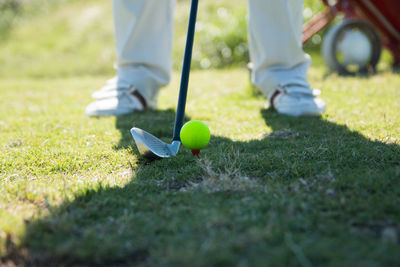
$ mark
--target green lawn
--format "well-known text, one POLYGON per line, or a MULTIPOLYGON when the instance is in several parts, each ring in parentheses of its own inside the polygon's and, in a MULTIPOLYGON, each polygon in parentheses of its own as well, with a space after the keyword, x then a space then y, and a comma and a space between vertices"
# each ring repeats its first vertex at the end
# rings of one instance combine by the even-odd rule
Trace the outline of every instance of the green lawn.
MULTIPOLYGON (((212 135, 210 144, 197 159, 184 147, 177 157, 153 162, 141 159, 128 130, 134 126, 147 130, 166 141, 171 141, 179 77, 177 69, 170 85, 161 91, 158 111, 148 111, 118 118, 91 119, 84 115, 85 106, 91 101, 90 94, 113 75, 112 64, 114 59, 111 20, 108 2, 99 4, 95 1, 74 1, 64 6, 22 19, 0 47, 0 115, 0 265, 45 266, 123 266, 127 265, 170 266, 398 266, 400 262, 400 77, 389 70, 387 61, 383 61, 377 74, 370 77, 341 77, 329 74, 316 53, 309 77, 313 86, 322 90, 322 96, 328 106, 327 113, 320 118, 290 118, 264 109, 265 99, 254 92, 249 83, 247 70, 239 68, 200 70, 192 71, 187 107, 187 119, 203 120, 209 125, 212 135), (78 10, 92 14, 93 20, 84 26, 70 17, 78 10)), ((185 20, 177 24, 177 40, 182 37, 185 20)), ((176 15, 181 19, 185 6, 180 1, 176 15)), ((216 1, 215 5, 232 2, 216 1)), ((213 1, 204 1, 211 7, 213 1)))

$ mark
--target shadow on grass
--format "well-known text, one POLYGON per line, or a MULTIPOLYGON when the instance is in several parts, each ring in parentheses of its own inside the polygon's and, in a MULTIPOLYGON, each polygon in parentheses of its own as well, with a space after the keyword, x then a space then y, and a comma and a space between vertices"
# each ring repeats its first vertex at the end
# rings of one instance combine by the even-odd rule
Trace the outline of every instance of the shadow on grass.
MULTIPOLYGON (((400 249, 397 238, 400 228, 400 165, 400 149, 398 145, 372 141, 342 125, 338 125, 320 118, 290 118, 262 109, 262 116, 273 131, 247 142, 236 142, 226 138, 214 136, 200 159, 193 158, 188 150, 182 149, 178 157, 152 162, 141 161, 130 183, 122 187, 100 187, 77 195, 74 200, 52 208, 49 215, 26 224, 26 234, 20 247, 9 252, 9 258, 17 263, 37 265, 81 265, 85 266, 166 265, 202 266, 235 265, 239 263, 256 266, 271 265, 354 265, 367 264, 386 266, 400 264, 400 249), (233 179, 247 177, 266 190, 235 188, 210 191, 200 189, 204 180, 218 180, 222 177, 233 179), (391 242, 381 242, 384 231, 392 233, 391 242)), ((116 149, 132 146, 133 141, 128 131, 133 125, 148 130, 158 137, 170 139, 173 128, 174 111, 148 111, 139 115, 120 117, 116 125, 123 135, 116 149)))

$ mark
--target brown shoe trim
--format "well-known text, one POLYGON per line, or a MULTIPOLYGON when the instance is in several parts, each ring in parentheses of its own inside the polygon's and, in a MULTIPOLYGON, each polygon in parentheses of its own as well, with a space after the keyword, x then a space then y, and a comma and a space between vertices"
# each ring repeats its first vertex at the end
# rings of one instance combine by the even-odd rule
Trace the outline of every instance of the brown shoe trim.
POLYGON ((277 96, 281 93, 279 90, 276 90, 273 94, 270 99, 270 105, 272 108, 276 108, 274 106, 274 101, 277 96))
POLYGON ((142 105, 144 110, 145 109, 147 108, 147 104, 145 98, 137 91, 139 90, 133 90, 131 93, 131 95, 137 98, 142 105))

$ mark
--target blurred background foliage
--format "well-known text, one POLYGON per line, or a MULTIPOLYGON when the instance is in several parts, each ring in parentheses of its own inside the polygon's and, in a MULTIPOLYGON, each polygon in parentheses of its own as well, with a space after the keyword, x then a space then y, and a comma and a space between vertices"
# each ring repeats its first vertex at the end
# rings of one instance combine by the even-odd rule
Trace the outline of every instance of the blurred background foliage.
POLYGON ((1 11, 0 18, 0 34, 2 35, 8 31, 12 26, 14 20, 18 14, 19 14, 21 5, 21 1, 13 0, 1 0, 0 3, 0 13, 1 11))
MULTIPOLYGON (((204 18, 200 18, 200 22, 198 25, 198 51, 194 56, 194 66, 201 68, 215 67, 219 68, 231 66, 244 66, 248 63, 247 26, 247 13, 246 4, 243 4, 243 0, 231 1, 230 6, 214 4, 215 2, 208 3, 207 10, 204 18)), ((323 8, 321 2, 316 0, 305 1, 304 17, 307 22, 313 15, 323 8)), ((317 36, 307 44, 307 49, 318 49, 322 38, 317 36)))
MULTIPOLYGON (((6 75, 49 76, 74 75, 113 74, 112 64, 115 60, 111 5, 111 1, 79 0, 0 0, 0 61, 0 77, 6 75)), ((247 26, 247 1, 241 0, 204 0, 200 2, 195 48, 193 58, 193 68, 198 69, 244 67, 248 64, 247 26)), ((190 4, 190 0, 178 0, 175 15, 175 43, 173 52, 175 69, 180 70, 186 35, 188 14, 190 4)), ((303 11, 305 22, 323 8, 322 2, 318 0, 305 0, 305 6, 303 11)), ((316 35, 305 47, 308 52, 319 50, 321 36, 316 35)))
POLYGON ((5 38, 8 33, 19 20, 25 16, 45 11, 59 3, 68 1, 66 0, 0 0, 0 37, 5 38))
MULTIPOLYGON (((196 41, 197 49, 193 56, 193 67, 206 69, 209 68, 220 68, 229 67, 246 66, 249 60, 248 56, 247 33, 247 1, 239 0, 223 1, 225 0, 216 0, 214 1, 203 1, 202 4, 197 26, 197 32, 196 41)), ((323 5, 321 1, 317 0, 305 0, 303 14, 306 22, 315 14, 323 9, 323 5)), ((318 50, 321 42, 321 36, 317 35, 306 45, 306 50, 318 50)), ((186 16, 180 16, 177 27, 180 31, 177 33, 184 35, 186 16)), ((181 58, 179 50, 175 52, 175 58, 181 58)), ((182 0, 178 3, 185 3, 188 5, 188 0, 182 0)), ((184 42, 183 38, 180 43, 184 42)))

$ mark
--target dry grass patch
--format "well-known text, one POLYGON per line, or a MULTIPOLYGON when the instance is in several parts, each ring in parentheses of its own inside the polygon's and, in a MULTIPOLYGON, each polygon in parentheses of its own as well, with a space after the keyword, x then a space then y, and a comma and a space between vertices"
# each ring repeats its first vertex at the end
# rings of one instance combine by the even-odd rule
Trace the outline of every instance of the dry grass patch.
POLYGON ((192 182, 182 190, 187 191, 198 191, 207 193, 226 192, 237 192, 262 191, 267 192, 267 186, 258 180, 250 177, 242 173, 238 155, 238 152, 234 156, 226 155, 220 158, 219 162, 217 164, 206 158, 198 160, 197 162, 204 174, 200 182, 192 182), (222 166, 220 167, 214 167, 216 166, 222 166))

